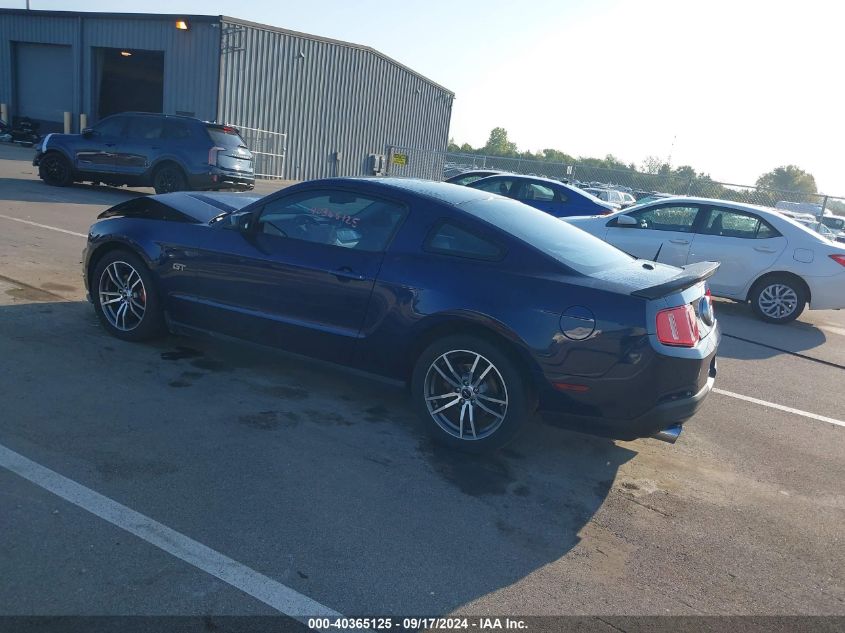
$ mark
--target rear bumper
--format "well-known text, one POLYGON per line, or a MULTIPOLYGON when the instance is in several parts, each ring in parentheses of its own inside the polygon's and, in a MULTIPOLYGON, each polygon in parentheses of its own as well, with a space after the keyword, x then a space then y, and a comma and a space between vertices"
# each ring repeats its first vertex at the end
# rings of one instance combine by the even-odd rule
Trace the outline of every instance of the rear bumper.
MULTIPOLYGON (((563 406, 544 407, 541 400, 541 415, 548 423, 577 430, 584 433, 628 441, 640 438, 652 437, 661 432, 681 424, 693 417, 713 388, 717 372, 716 347, 706 357, 698 360, 682 359, 675 367, 679 376, 685 374, 685 386, 672 387, 672 392, 645 404, 645 410, 640 409, 630 417, 615 416, 599 404, 588 411, 582 406, 568 409, 563 406), (696 364, 698 377, 693 380, 691 363, 696 364)), ((642 402, 644 387, 634 383, 622 393, 618 384, 611 387, 615 390, 612 400, 624 399, 642 402)), ((602 386, 599 381, 594 383, 590 391, 600 391, 602 386)), ((660 381, 663 374, 656 373, 652 375, 652 381, 660 381)))
POLYGON ((829 309, 845 309, 845 272, 842 273, 823 277, 806 277, 804 278, 810 290, 810 309, 814 310, 829 309))
POLYGON ((253 174, 224 170, 213 166, 207 173, 190 177, 190 185, 192 189, 201 190, 231 188, 243 190, 250 190, 254 188, 255 179, 253 174))

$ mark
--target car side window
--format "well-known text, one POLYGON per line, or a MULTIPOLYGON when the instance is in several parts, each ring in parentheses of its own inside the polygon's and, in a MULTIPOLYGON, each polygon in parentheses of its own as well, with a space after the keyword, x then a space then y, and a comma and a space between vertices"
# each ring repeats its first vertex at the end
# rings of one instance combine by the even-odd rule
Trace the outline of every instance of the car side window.
POLYGON ((424 246, 424 250, 441 254, 465 258, 484 260, 500 260, 504 255, 504 249, 498 245, 464 228, 447 221, 436 226, 427 239, 424 246))
POLYGON ((518 196, 517 199, 522 200, 547 201, 553 201, 555 198, 555 194, 554 190, 547 186, 537 183, 530 183, 524 183, 518 196))
POLYGON ((733 210, 718 208, 712 208, 708 218, 701 230, 702 234, 748 239, 765 239, 779 235, 777 231, 767 223, 757 216, 733 210))
POLYGON ((189 138, 191 135, 191 127, 183 121, 169 118, 165 120, 164 127, 164 138, 174 140, 189 138))
POLYGON ((480 190, 498 194, 505 196, 509 196, 514 186, 514 181, 511 179, 504 178, 502 179, 497 179, 491 182, 482 182, 475 184, 475 188, 480 190))
POLYGON ((676 205, 663 206, 643 208, 626 215, 637 220, 637 227, 632 226, 631 228, 637 228, 654 230, 684 232, 691 232, 699 209, 697 206, 676 205))
POLYGON ((149 116, 138 116, 130 119, 127 131, 127 137, 132 140, 153 140, 161 138, 163 133, 164 121, 162 118, 149 116))
POLYGON ((365 251, 383 251, 386 247, 405 215, 405 207, 399 204, 350 192, 336 190, 330 191, 323 190, 282 197, 267 203, 257 220, 256 231, 267 235, 365 251))
POLYGON ((120 116, 122 117, 110 117, 97 124, 93 129, 99 136, 106 137, 120 137, 123 133, 126 122, 126 117, 120 116))

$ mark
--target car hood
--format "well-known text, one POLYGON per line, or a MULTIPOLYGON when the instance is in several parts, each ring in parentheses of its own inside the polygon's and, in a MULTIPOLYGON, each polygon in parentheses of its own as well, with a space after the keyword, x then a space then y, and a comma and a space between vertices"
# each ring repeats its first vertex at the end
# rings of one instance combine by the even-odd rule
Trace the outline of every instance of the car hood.
POLYGON ((129 217, 206 224, 215 218, 238 211, 260 199, 259 195, 240 193, 199 192, 178 192, 174 193, 156 195, 148 197, 150 204, 126 207, 125 205, 119 205, 100 214, 98 218, 129 217))

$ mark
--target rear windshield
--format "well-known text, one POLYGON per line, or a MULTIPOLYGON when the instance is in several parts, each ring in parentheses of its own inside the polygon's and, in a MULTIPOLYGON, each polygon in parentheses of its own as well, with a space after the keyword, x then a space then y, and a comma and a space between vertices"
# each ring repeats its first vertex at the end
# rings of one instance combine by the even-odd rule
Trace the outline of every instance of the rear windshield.
POLYGON ((235 129, 230 127, 223 127, 207 126, 207 130, 212 142, 216 145, 227 149, 231 149, 243 146, 246 146, 244 141, 235 129))
POLYGON ((615 247, 569 224, 546 213, 512 200, 497 196, 493 198, 465 202, 460 208, 529 244, 579 273, 587 274, 607 268, 620 266, 630 263, 633 258, 615 247))

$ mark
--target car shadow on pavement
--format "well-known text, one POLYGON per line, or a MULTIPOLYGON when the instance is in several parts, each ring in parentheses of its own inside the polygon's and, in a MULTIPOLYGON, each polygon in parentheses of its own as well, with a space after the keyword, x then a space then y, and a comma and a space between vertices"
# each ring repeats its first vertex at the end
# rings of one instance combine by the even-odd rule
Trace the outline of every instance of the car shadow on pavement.
POLYGON ((593 564, 612 565, 606 559, 616 537, 592 520, 613 489, 618 469, 637 453, 608 440, 590 437, 534 422, 513 444, 491 456, 475 456, 444 449, 431 442, 410 409, 404 388, 321 363, 260 348, 210 340, 170 337, 148 344, 131 344, 111 338, 98 324, 90 306, 81 302, 45 302, 0 306, 0 355, 19 359, 7 377, 14 396, 0 422, 0 442, 217 550, 343 613, 444 614, 536 574, 576 549, 573 582, 593 564), (51 398, 45 398, 41 386, 51 384, 51 398))
POLYGON ((768 323, 756 318, 747 304, 720 301, 714 305, 724 338, 718 355, 741 360, 755 360, 771 358, 785 352, 812 355, 812 350, 821 347, 828 341, 824 331, 812 324, 798 320, 788 324, 780 325, 768 323))
POLYGON ((36 179, 18 178, 0 178, 0 200, 43 203, 72 204, 114 205, 131 198, 153 193, 152 189, 131 189, 81 183, 76 183, 67 187, 52 187, 36 179))

